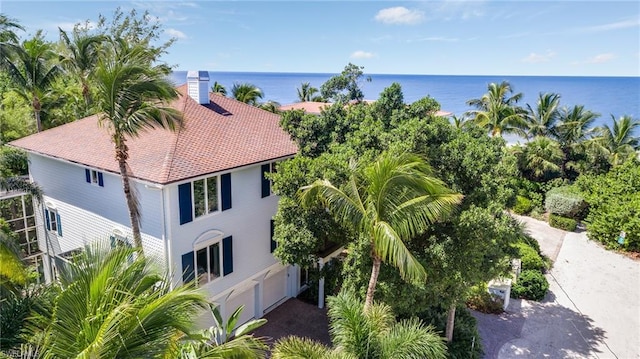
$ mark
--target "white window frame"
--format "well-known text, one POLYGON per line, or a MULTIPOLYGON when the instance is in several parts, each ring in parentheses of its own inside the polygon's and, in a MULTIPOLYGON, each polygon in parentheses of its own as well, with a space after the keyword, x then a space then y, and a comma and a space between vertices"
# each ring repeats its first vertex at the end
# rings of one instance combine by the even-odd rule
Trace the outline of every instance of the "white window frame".
POLYGON ((191 202, 192 212, 192 216, 193 220, 208 216, 220 212, 222 204, 221 197, 221 182, 220 175, 214 175, 216 176, 205 177, 191 182, 192 204, 191 202), (204 180, 204 200, 205 210, 203 214, 199 215, 196 212, 196 201, 195 182, 204 180), (216 183, 216 209, 213 211, 209 211, 208 188, 209 184, 209 180, 215 177, 216 183))
POLYGON ((223 266, 222 239, 210 242, 206 244, 201 244, 194 248, 193 252, 194 258, 194 265, 196 286, 201 287, 211 283, 223 277, 223 266), (214 272, 212 266, 214 263, 215 258, 211 258, 211 247, 218 245, 218 257, 217 276, 214 272), (207 264, 201 267, 198 258, 198 252, 204 250, 207 258, 207 264), (201 268, 205 270, 201 273, 201 268))
MULTIPOLYGON (((53 232, 57 235, 58 234, 58 230, 57 213, 58 215, 57 209, 51 207, 47 207, 49 225, 47 229, 48 231, 53 232)), ((45 224, 47 220, 48 219, 45 219, 45 224)))
POLYGON ((99 171, 91 169, 89 169, 90 173, 90 184, 92 185, 99 186, 99 171))

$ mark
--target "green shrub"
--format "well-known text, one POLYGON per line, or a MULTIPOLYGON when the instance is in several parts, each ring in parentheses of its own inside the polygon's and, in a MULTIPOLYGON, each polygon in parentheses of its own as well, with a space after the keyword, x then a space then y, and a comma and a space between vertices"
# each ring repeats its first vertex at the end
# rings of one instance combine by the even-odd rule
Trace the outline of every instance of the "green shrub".
POLYGON ((517 196, 516 197, 516 203, 514 207, 513 206, 513 211, 517 214, 521 215, 525 215, 529 213, 533 208, 533 204, 532 204, 531 200, 525 197, 519 195, 517 196))
POLYGON ((490 293, 488 289, 486 282, 485 284, 473 287, 469 296, 466 302, 467 307, 474 310, 485 313, 495 314, 499 314, 504 311, 503 306, 504 303, 502 299, 490 293))
POLYGON ((518 279, 511 289, 511 297, 538 301, 543 299, 545 296, 549 287, 549 284, 545 276, 540 271, 534 270, 526 270, 522 271, 518 279))
POLYGON ((577 221, 571 218, 568 218, 553 214, 549 214, 549 223, 552 227, 561 229, 567 231, 575 231, 577 225, 577 221))
POLYGON ((546 263, 536 249, 535 249, 526 243, 522 242, 519 242, 514 245, 518 252, 518 256, 521 260, 521 270, 535 270, 542 271, 546 270, 546 263))
POLYGON ((588 235, 590 239, 601 242, 610 248, 622 249, 628 251, 640 251, 640 164, 636 161, 629 161, 622 165, 612 168, 608 173, 601 175, 581 175, 576 181, 576 186, 581 190, 589 204, 589 213, 586 218, 588 235), (626 239, 622 245, 618 243, 618 237, 621 231, 626 231, 626 239))
POLYGON ((582 219, 585 215, 587 204, 582 196, 577 191, 577 190, 570 186, 564 186, 562 187, 554 188, 547 192, 545 200, 545 209, 550 213, 559 215, 565 217, 577 219, 582 219))
MULTIPOLYGON (((477 328, 477 321, 466 307, 462 306, 458 306, 456 312, 452 343, 447 343, 448 349, 448 359, 479 359, 483 357, 483 350, 479 334, 477 328)), ((438 332, 445 333, 448 310, 437 305, 424 310, 416 315, 426 324, 434 326, 438 332)))

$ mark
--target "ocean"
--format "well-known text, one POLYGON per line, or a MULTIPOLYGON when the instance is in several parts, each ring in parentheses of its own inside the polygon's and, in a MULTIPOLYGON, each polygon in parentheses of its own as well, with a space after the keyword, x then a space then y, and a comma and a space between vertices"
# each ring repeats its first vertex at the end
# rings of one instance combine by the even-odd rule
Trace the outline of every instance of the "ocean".
MULTIPOLYGON (((601 114, 594 125, 610 124, 612 115, 616 118, 627 115, 640 120, 640 77, 570 77, 548 76, 479 76, 364 74, 371 77, 371 82, 362 81, 361 86, 365 94, 365 99, 375 100, 383 89, 395 82, 401 84, 405 102, 410 103, 428 95, 440 102, 442 110, 450 112, 458 116, 471 109, 465 102, 471 99, 478 98, 487 92, 488 83, 508 81, 515 92, 524 94, 520 104, 535 106, 539 93, 551 92, 561 94, 561 106, 572 107, 576 105, 584 105, 585 109, 601 114)), ((260 88, 264 95, 262 101, 273 100, 283 105, 297 102, 297 90, 303 82, 308 82, 314 87, 318 88, 327 80, 336 74, 320 73, 280 73, 258 72, 224 72, 210 71, 210 85, 216 81, 230 90, 234 83, 250 83, 260 88)), ((186 83, 186 71, 174 71, 171 77, 176 84, 186 83)))

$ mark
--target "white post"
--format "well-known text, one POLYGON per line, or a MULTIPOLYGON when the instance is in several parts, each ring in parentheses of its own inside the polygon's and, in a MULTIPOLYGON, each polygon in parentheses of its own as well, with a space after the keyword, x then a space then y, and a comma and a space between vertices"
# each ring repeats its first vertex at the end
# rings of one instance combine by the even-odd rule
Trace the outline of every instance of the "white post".
MULTIPOLYGON (((324 277, 319 278, 318 299, 318 308, 323 309, 324 307, 325 302, 324 293, 324 277)), ((318 269, 321 271, 324 265, 324 262, 322 258, 320 258, 318 262, 318 269)))

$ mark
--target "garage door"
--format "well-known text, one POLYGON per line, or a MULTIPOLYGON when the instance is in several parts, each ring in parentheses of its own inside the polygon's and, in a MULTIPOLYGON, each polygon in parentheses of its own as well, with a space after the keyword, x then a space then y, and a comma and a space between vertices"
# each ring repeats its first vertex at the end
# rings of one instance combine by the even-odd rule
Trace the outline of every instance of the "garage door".
POLYGON ((268 277, 264 280, 263 305, 263 315, 272 309, 273 309, 275 304, 276 304, 286 297, 286 269, 284 269, 268 277))
POLYGON ((228 299, 226 304, 227 316, 230 316, 239 306, 244 305, 244 309, 242 312, 237 324, 238 326, 245 323, 250 320, 254 319, 255 307, 255 297, 254 290, 255 289, 251 288, 237 295, 235 295, 228 299))

